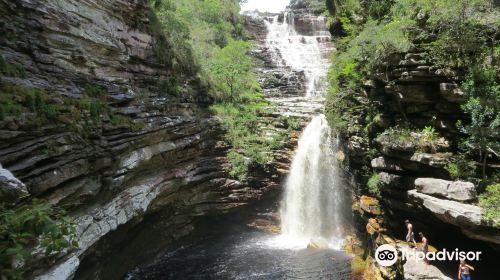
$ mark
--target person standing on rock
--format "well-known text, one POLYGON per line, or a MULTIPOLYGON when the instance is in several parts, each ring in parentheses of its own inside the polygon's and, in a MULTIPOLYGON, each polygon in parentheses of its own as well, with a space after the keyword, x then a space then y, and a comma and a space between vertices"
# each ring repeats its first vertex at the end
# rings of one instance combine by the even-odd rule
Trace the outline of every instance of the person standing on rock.
POLYGON ((429 262, 428 258, 427 260, 427 255, 426 255, 428 251, 428 240, 426 236, 421 232, 419 232, 419 235, 421 239, 422 245, 422 247, 421 248, 423 252, 425 257, 424 258, 425 263, 428 264, 429 262))
POLYGON ((407 228, 406 242, 413 242, 415 248, 416 246, 417 248, 417 244, 415 240, 413 230, 413 226, 410 222, 409 220, 405 220, 406 230, 407 228))
POLYGON ((461 280, 472 280, 470 272, 470 270, 474 270, 474 267, 466 263, 465 264, 465 260, 460 260, 460 262, 458 272, 458 279, 461 280))

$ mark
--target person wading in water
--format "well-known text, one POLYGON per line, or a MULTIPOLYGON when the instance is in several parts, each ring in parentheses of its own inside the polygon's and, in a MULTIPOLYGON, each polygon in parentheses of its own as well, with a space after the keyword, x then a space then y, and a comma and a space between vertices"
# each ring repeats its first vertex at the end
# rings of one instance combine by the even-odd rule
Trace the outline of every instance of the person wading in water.
MULTIPOLYGON (((405 224, 407 229, 406 242, 413 242, 415 248, 416 246, 417 248, 417 244, 414 237, 413 229, 413 225, 411 224, 409 220, 405 220, 405 224)), ((410 246, 411 248, 411 245, 410 246)))
POLYGON ((458 279, 461 280, 472 280, 470 272, 470 270, 474 270, 474 268, 470 265, 464 262, 466 261, 462 260, 461 260, 459 265, 458 274, 458 279))

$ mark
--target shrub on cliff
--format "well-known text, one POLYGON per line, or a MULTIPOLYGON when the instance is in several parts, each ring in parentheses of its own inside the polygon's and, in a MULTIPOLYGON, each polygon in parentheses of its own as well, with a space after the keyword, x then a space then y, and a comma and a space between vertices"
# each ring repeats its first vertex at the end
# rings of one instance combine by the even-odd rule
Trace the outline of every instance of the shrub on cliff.
POLYGON ((380 176, 378 173, 374 173, 369 179, 367 183, 368 190, 370 194, 375 195, 380 195, 380 185, 381 181, 380 180, 380 176))
POLYGON ((32 202, 14 209, 8 207, 0 203, 0 275, 2 275, 2 279, 22 279, 23 268, 29 265, 35 251, 43 253, 48 257, 65 249, 78 246, 75 228, 73 222, 65 215, 64 211, 52 207, 48 204, 38 200, 33 200, 32 202))
POLYGON ((487 187, 485 192, 479 196, 479 204, 483 209, 483 217, 497 227, 500 227, 500 184, 495 184, 487 187))

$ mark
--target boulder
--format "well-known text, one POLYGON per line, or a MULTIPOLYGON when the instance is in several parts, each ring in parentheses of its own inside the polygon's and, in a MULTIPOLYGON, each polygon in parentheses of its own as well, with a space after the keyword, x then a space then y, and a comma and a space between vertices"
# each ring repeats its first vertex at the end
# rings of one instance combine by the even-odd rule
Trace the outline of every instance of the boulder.
MULTIPOLYGON (((404 273, 405 279, 420 280, 450 280, 453 278, 448 277, 436 267, 432 265, 427 264, 423 261, 420 261, 412 259, 408 259, 404 265, 404 273)), ((408 246, 401 246, 399 249, 403 252, 412 251, 408 246)))
POLYGON ((477 195, 475 187, 473 183, 460 181, 449 181, 440 179, 432 178, 419 178, 415 180, 415 185, 418 192, 430 195, 449 199, 459 201, 471 201, 476 199, 477 195))
POLYGON ((438 218, 443 221, 458 226, 467 226, 472 227, 486 225, 486 224, 482 219, 482 209, 477 206, 450 200, 437 198, 423 193, 419 193, 416 189, 408 191, 408 196, 421 204, 438 218))
POLYGON ((308 244, 307 247, 307 249, 325 249, 329 248, 328 243, 326 240, 322 239, 311 239, 308 244))
POLYGON ((405 190, 406 194, 406 190, 413 189, 415 180, 413 177, 397 175, 395 174, 385 172, 381 172, 379 173, 380 183, 384 186, 382 190, 392 189, 392 188, 401 190, 405 190))
POLYGON ((24 183, 23 183, 12 174, 9 170, 2 168, 2 165, 0 163, 0 202, 14 203, 20 200, 20 199, 29 195, 27 188, 24 183))
POLYGON ((381 212, 380 209, 379 201, 375 198, 367 196, 361 196, 360 201, 360 208, 365 212, 375 215, 380 215, 381 212))
POLYGON ((484 241, 490 243, 493 247, 500 248, 500 229, 490 225, 482 217, 482 208, 478 206, 472 205, 450 200, 437 198, 426 194, 420 193, 416 190, 410 190, 408 193, 409 198, 412 199, 415 206, 420 206, 432 213, 435 217, 444 222, 459 227, 464 234, 473 239, 484 241))
POLYGON ((433 154, 416 152, 411 156, 410 161, 414 161, 434 167, 442 167, 448 163, 450 158, 454 154, 450 153, 437 153, 433 154))

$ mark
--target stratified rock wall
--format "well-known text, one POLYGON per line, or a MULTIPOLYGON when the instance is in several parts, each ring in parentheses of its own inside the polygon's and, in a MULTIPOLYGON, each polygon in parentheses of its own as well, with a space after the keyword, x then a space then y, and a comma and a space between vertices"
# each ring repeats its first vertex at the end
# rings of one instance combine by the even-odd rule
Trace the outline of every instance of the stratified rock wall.
POLYGON ((60 103, 64 100, 78 101, 85 98, 85 87, 99 85, 105 91, 100 101, 106 104, 113 113, 125 117, 128 123, 116 125, 105 116, 97 126, 85 127, 87 115, 79 122, 72 119, 46 123, 36 127, 28 124, 29 113, 16 118, 8 117, 0 122, 0 163, 12 176, 2 181, 0 196, 24 196, 27 189, 31 197, 38 197, 65 208, 76 219, 79 248, 59 257, 55 265, 47 271, 47 267, 33 268, 34 275, 40 275, 40 279, 65 279, 73 275, 86 251, 102 238, 123 224, 140 222, 143 216, 156 212, 165 212, 162 224, 166 227, 163 234, 174 240, 192 231, 191 217, 215 213, 222 213, 260 199, 267 193, 278 188, 282 177, 286 173, 294 141, 281 151, 276 161, 261 169, 251 171, 249 183, 245 184, 229 179, 225 171, 228 164, 225 155, 227 150, 219 120, 206 109, 210 100, 192 77, 181 73, 181 85, 185 90, 181 96, 166 95, 160 90, 159 82, 173 76, 171 66, 160 63, 155 51, 157 39, 148 32, 151 9, 147 0, 122 1, 118 0, 87 1, 27 0, 14 1, 0 0, 0 53, 8 63, 22 65, 26 74, 21 77, 1 77, 1 82, 44 89, 49 95, 50 102, 60 103), (89 130, 82 134, 83 127, 89 130))
MULTIPOLYGON (((368 136, 359 133, 353 128, 347 136, 347 146, 350 163, 354 173, 368 166, 377 176, 375 180, 380 191, 379 197, 385 218, 385 226, 397 233, 406 218, 415 222, 418 229, 446 239, 446 235, 440 232, 460 230, 468 238, 482 241, 498 250, 500 243, 500 229, 482 219, 482 210, 477 204, 477 184, 452 179, 447 166, 457 155, 458 150, 459 132, 456 126, 458 117, 464 114, 459 106, 465 102, 464 93, 459 90, 459 85, 464 77, 459 74, 459 69, 455 71, 443 70, 425 61, 425 52, 416 48, 409 53, 392 55, 383 70, 375 75, 363 85, 364 92, 358 95, 360 103, 371 104, 371 110, 377 111, 377 119, 367 121, 364 116, 351 116, 366 126, 368 136), (436 130, 430 138, 423 129, 430 126, 436 130), (412 132, 402 130, 406 125, 414 127, 412 132), (395 127, 396 132, 389 132, 395 127)), ((366 185, 357 188, 366 190, 366 185)))

